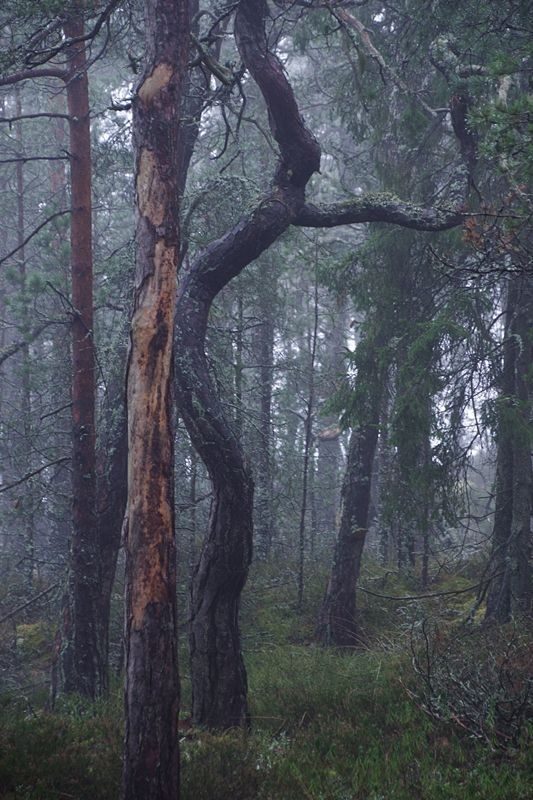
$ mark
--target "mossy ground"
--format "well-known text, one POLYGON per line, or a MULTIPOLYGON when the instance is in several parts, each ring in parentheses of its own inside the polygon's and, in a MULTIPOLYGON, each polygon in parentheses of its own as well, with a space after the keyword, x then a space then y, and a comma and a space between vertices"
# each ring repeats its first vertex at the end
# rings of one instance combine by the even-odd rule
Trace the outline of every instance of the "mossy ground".
MULTIPOLYGON (((451 722, 436 722, 424 713, 405 687, 415 687, 406 638, 411 616, 421 611, 406 608, 401 602, 367 598, 361 612, 370 648, 362 652, 336 653, 312 645, 313 626, 324 578, 310 584, 305 607, 298 615, 294 608, 294 585, 270 567, 253 575, 243 603, 243 627, 253 725, 252 733, 233 732, 221 736, 187 731, 182 740, 182 800, 407 800, 530 800, 533 796, 533 753, 524 736, 523 748, 503 755, 474 740, 451 722)), ((117 685, 110 700, 93 706, 73 697, 63 701, 52 715, 41 710, 27 695, 4 695, 0 716, 0 797, 9 800, 51 800, 57 798, 84 800, 116 800, 119 794, 121 741, 121 687, 117 685)), ((400 595, 413 592, 414 584, 371 571, 366 574, 365 583, 383 594, 400 595)), ((453 626, 455 617, 467 603, 463 594, 447 602, 447 625, 453 626)), ((186 714, 188 695, 185 665, 183 661, 183 707, 186 714)), ((438 588, 460 588, 469 582, 455 579, 438 588)))

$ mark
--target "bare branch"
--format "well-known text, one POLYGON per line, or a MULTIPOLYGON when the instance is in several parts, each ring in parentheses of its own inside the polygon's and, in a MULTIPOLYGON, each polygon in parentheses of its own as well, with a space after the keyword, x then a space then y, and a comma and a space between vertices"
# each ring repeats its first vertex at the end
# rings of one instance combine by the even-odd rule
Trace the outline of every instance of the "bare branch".
POLYGON ((379 66, 384 74, 388 76, 394 84, 417 101, 427 114, 433 118, 439 118, 439 113, 425 102, 418 92, 412 89, 386 62, 384 58, 377 48, 373 44, 369 31, 358 18, 344 9, 338 8, 334 8, 330 6, 330 13, 345 27, 347 26, 356 31, 360 41, 365 51, 379 66))
POLYGON ((457 595, 471 592, 489 583, 504 572, 500 572, 489 577, 488 579, 476 584, 457 590, 450 590, 442 592, 429 593, 409 596, 394 596, 377 593, 361 586, 358 587, 358 589, 369 595, 383 599, 402 601, 408 602, 415 601, 422 599, 432 599, 447 596, 457 595))
POLYGON ((43 68, 29 69, 20 71, 20 72, 5 76, 0 78, 0 86, 12 85, 27 80, 53 77, 65 81, 68 79, 68 75, 67 71, 59 68, 51 67, 41 67, 43 68))
POLYGON ((25 163, 35 161, 58 161, 67 160, 70 158, 67 156, 19 156, 20 157, 1 159, 0 164, 25 163))
POLYGON ((71 120, 71 118, 68 114, 54 113, 50 113, 42 112, 44 113, 27 114, 23 114, 19 116, 9 117, 0 117, 0 123, 7 123, 10 125, 16 122, 24 120, 41 118, 50 119, 60 119, 71 120))
POLYGON ((107 21, 115 9, 121 4, 122 0, 112 0, 101 13, 92 29, 87 33, 81 36, 65 38, 60 44, 54 47, 47 48, 35 54, 35 60, 28 58, 26 59, 27 63, 37 66, 45 63, 49 61, 60 53, 63 52, 76 44, 93 40, 97 36, 105 22, 107 21))
POLYGON ((5 492, 25 482, 25 481, 47 469, 50 467, 63 463, 70 460, 70 456, 66 456, 53 461, 46 464, 26 474, 16 481, 6 485, 0 487, 0 493, 5 492))
POLYGON ((7 614, 0 618, 0 624, 4 623, 42 598, 51 592, 59 586, 59 581, 50 586, 45 590, 41 592, 22 605, 13 610, 7 614))

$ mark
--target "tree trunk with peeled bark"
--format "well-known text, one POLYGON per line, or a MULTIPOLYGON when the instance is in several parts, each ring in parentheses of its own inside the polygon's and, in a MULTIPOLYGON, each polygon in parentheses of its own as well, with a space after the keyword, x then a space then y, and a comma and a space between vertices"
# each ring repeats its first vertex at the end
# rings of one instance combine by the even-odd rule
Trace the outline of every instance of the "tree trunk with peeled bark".
POLYGON ((136 164, 137 244, 135 298, 127 379, 128 429, 128 503, 126 517, 126 635, 125 738, 122 797, 126 800, 176 800, 178 795, 179 761, 177 728, 179 704, 176 619, 176 555, 175 550, 173 478, 172 350, 177 274, 179 261, 180 127, 181 106, 189 51, 188 0, 145 0, 146 66, 133 103, 133 123, 136 164))

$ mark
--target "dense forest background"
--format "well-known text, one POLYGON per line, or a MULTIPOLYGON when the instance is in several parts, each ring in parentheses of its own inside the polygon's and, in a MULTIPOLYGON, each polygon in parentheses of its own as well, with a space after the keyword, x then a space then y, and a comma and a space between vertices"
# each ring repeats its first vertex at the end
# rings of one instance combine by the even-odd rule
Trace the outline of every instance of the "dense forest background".
POLYGON ((528 800, 532 790, 533 650, 531 628, 533 354, 531 4, 525 0, 298 1, 116 0, 109 2, 4 0, 0 12, 0 778, 1 798, 243 798, 528 800))

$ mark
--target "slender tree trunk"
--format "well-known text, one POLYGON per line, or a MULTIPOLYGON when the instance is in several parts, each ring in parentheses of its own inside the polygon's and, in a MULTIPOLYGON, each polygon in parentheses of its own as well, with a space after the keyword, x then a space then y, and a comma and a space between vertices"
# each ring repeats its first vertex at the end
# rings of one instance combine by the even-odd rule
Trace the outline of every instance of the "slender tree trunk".
MULTIPOLYGON (((421 501, 421 506, 419 518, 422 559, 421 581, 423 589, 428 587, 429 578, 431 519, 434 503, 429 476, 431 473, 431 444, 429 431, 427 433, 423 446, 423 452, 422 456, 423 462, 423 481, 421 501)), ((431 410, 431 398, 427 397, 428 408, 428 419, 430 418, 431 410)))
POLYGON ((317 638, 323 644, 341 647, 353 647, 360 643, 361 639, 356 617, 356 588, 368 526, 371 494, 371 485, 378 434, 384 378, 377 366, 377 356, 380 344, 369 341, 365 346, 363 359, 359 364, 358 371, 367 388, 365 394, 358 407, 360 420, 357 426, 352 429, 345 476, 342 491, 342 507, 340 524, 329 582, 319 616, 317 628, 317 638))
POLYGON ((244 306, 241 287, 239 287, 237 294, 237 312, 236 331, 234 347, 235 401, 235 433, 238 440, 243 443, 244 421, 243 407, 244 355, 244 306))
MULTIPOLYGON (((26 337, 30 328, 30 322, 28 318, 29 300, 27 296, 27 281, 26 256, 24 244, 25 234, 25 193, 23 167, 23 161, 19 160, 16 165, 17 203, 17 235, 20 288, 23 296, 22 305, 22 336, 26 337)), ((32 437, 31 367, 29 345, 24 343, 21 353, 21 367, 22 389, 21 406, 23 437, 22 445, 24 454, 22 466, 22 475, 31 469, 32 437)), ((24 580, 26 589, 31 593, 33 586, 35 559, 34 518, 34 499, 33 482, 30 478, 26 483, 20 502, 20 510, 23 518, 24 534, 24 580)), ((23 157, 23 144, 22 125, 19 121, 16 126, 16 142, 20 160, 23 157)), ((16 112, 18 117, 22 114, 20 86, 15 86, 16 112)))
POLYGON ((254 334, 254 351, 258 363, 259 391, 259 432, 256 450, 257 454, 255 467, 256 477, 255 525, 257 551, 261 558, 268 559, 272 542, 273 514, 273 464, 272 441, 272 402, 274 342, 274 307, 277 285, 277 277, 271 264, 267 262, 266 285, 259 298, 259 313, 260 323, 254 334))
MULTIPOLYGON (((55 417, 57 421, 55 437, 57 450, 61 452, 70 444, 66 432, 71 414, 69 402, 70 394, 67 388, 72 381, 71 362, 72 364, 71 342, 60 325, 53 330, 53 337, 54 371, 56 379, 52 388, 51 404, 52 408, 64 407, 55 417)), ((53 515, 57 521, 55 529, 51 529, 48 538, 50 550, 60 561, 67 561, 72 524, 72 514, 69 507, 71 491, 71 483, 70 470, 65 466, 60 469, 54 482, 53 515)), ((51 223, 52 237, 51 247, 56 257, 56 271, 54 280, 61 291, 68 296, 70 283, 70 268, 69 233, 65 218, 61 217, 51 223)), ((69 208, 67 167, 64 161, 57 161, 50 164, 50 186, 54 211, 64 210, 69 208)), ((58 153, 66 149, 67 128, 65 119, 55 117, 52 121, 54 147, 58 153)), ((65 114, 65 94, 61 92, 52 96, 49 100, 51 113, 65 114)))
MULTIPOLYGON (((337 416, 323 414, 319 421, 321 428, 317 436, 318 452, 315 485, 317 505, 317 531, 321 544, 332 542, 335 534, 340 497, 340 471, 342 457, 337 416)), ((336 300, 334 314, 328 329, 326 362, 322 382, 322 400, 328 400, 336 389, 342 370, 347 323, 346 322, 346 295, 340 295, 336 300)))
POLYGON ((126 628, 125 743, 123 767, 123 800, 176 800, 178 793, 179 758, 177 730, 179 699, 176 622, 176 568, 173 481, 172 349, 177 271, 179 260, 179 195, 182 182, 180 172, 180 113, 189 49, 188 0, 145 0, 146 48, 146 67, 134 101, 134 141, 136 158, 137 246, 135 298, 127 379, 128 429, 128 490, 126 556, 126 628))
POLYGON ((513 593, 517 610, 529 615, 533 608, 533 586, 532 565, 533 543, 532 539, 533 487, 532 447, 533 441, 532 423, 533 397, 533 276, 524 273, 518 280, 517 293, 517 313, 514 327, 515 345, 518 349, 516 360, 516 399, 517 419, 513 445, 513 514, 511 532, 514 566, 513 593))
POLYGON ((306 517, 308 502, 309 465, 311 453, 313 417, 315 402, 315 375, 314 377, 317 344, 319 312, 318 303, 318 283, 315 275, 313 303, 313 327, 310 333, 308 375, 308 396, 304 426, 304 445, 302 479, 302 492, 300 514, 298 548, 298 584, 297 605, 300 610, 303 606, 304 594, 305 570, 306 517))
POLYGON ((341 647, 353 647, 360 644, 360 635, 356 618, 356 586, 360 571, 361 560, 367 531, 372 469, 377 440, 377 424, 371 424, 354 429, 351 434, 346 471, 342 492, 342 507, 340 527, 336 544, 332 570, 319 618, 317 629, 317 638, 323 644, 341 647))
POLYGON ((527 608, 531 605, 531 529, 532 487, 530 411, 531 406, 532 308, 531 277, 511 277, 507 290, 506 327, 503 348, 503 362, 500 390, 497 450, 495 506, 491 558, 493 575, 487 594, 486 618, 500 623, 508 621, 515 606, 527 608))
POLYGON ((380 428, 377 449, 375 470, 376 482, 376 525, 381 564, 387 566, 393 564, 396 547, 393 535, 391 513, 388 501, 388 493, 393 463, 392 448, 390 442, 390 432, 389 428, 391 401, 389 390, 390 382, 390 369, 385 379, 380 417, 380 428))
POLYGON ((122 527, 127 501, 127 466, 128 444, 126 412, 124 406, 123 383, 113 382, 110 388, 110 394, 106 399, 107 413, 103 415, 106 434, 101 447, 97 489, 98 534, 101 570, 99 621, 100 650, 108 668, 106 678, 109 671, 109 632, 112 592, 115 580, 117 561, 120 548, 122 527), (118 408, 118 420, 116 413, 118 408))
POLYGON ((197 562, 196 545, 196 539, 198 526, 197 519, 198 515, 197 510, 197 492, 198 470, 198 457, 195 449, 191 447, 190 460, 189 504, 190 506, 190 512, 189 523, 190 527, 189 534, 189 585, 192 581, 195 567, 197 562))
MULTIPOLYGON (((92 225, 90 116, 85 42, 81 41, 71 46, 67 52, 68 65, 67 98, 70 137, 69 141, 71 180, 71 292, 73 310, 72 331, 72 469, 73 521, 68 588, 63 621, 61 659, 65 690, 79 692, 93 698, 103 693, 107 684, 106 674, 107 666, 100 648, 99 623, 100 567, 98 545, 96 507, 95 398, 95 361, 93 327, 92 225)), ((72 15, 64 26, 65 36, 76 39, 84 36, 83 7, 80 3, 78 15, 72 15)))

